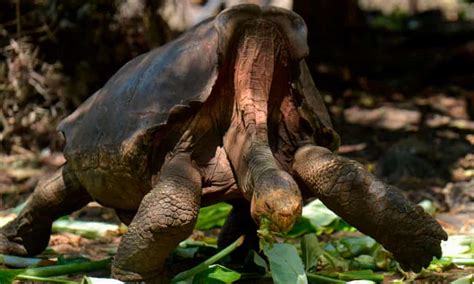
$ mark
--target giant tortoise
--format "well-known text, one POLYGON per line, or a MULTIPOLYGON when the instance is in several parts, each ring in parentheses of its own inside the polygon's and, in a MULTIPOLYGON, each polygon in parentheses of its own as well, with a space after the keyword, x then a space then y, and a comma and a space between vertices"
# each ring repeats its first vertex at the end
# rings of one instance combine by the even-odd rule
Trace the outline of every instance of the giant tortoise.
POLYGON ((412 204, 395 188, 380 181, 359 164, 336 154, 339 142, 322 99, 314 84, 304 59, 309 52, 306 40, 307 29, 301 17, 290 11, 279 8, 263 8, 253 5, 241 5, 223 11, 214 19, 207 20, 165 45, 135 58, 126 64, 101 88, 60 124, 59 129, 65 136, 64 154, 67 161, 53 176, 39 183, 23 211, 12 221, 0 229, 0 254, 33 255, 41 253, 48 244, 52 222, 57 218, 80 208, 92 200, 115 210, 122 221, 130 226, 123 237, 112 265, 113 277, 126 281, 149 281, 163 277, 165 260, 179 243, 192 233, 200 207, 222 201, 236 204, 221 234, 225 244, 226 232, 234 234, 248 215, 258 224, 263 217, 269 220, 273 231, 282 232, 289 230, 301 214, 304 197, 312 196, 320 199, 331 209, 362 232, 373 237, 392 253, 404 268, 418 271, 429 264, 433 257, 441 257, 440 241, 448 237, 439 224, 419 207, 412 204))

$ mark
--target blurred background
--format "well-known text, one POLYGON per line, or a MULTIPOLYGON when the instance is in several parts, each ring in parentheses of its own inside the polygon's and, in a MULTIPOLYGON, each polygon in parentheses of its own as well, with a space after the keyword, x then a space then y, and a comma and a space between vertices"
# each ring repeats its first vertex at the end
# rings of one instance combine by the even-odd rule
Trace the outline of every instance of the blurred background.
POLYGON ((61 152, 63 140, 56 130, 57 123, 98 89, 126 62, 137 55, 164 44, 201 21, 232 5, 247 2, 285 7, 293 10, 303 17, 308 27, 310 52, 307 62, 332 116, 336 129, 343 136, 340 153, 360 161, 372 172, 403 189, 414 202, 429 199, 442 213, 439 218, 446 228, 459 232, 473 232, 474 206, 474 0, 269 0, 265 1, 211 0, 94 0, 90 1, 68 0, 1 0, 0 8, 0 209, 10 208, 24 200, 33 189, 40 177, 64 162, 61 152))

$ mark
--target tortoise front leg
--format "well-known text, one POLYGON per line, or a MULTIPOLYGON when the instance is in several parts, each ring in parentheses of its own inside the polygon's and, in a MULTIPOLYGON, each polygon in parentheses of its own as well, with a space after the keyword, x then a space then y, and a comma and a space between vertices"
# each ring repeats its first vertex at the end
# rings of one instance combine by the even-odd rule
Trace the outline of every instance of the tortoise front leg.
POLYGON ((162 167, 159 181, 149 193, 144 197, 138 210, 120 244, 112 266, 112 276, 123 281, 159 281, 168 282, 163 272, 164 261, 179 243, 191 234, 195 224, 200 206, 201 192, 201 177, 198 171, 191 163, 190 155, 186 153, 180 153, 175 156, 162 167))
POLYGON ((413 204, 406 199, 398 189, 382 182, 369 173, 359 164, 354 161, 339 156, 322 147, 306 145, 300 148, 296 153, 293 167, 295 174, 312 193, 346 221, 364 233, 371 236, 391 252, 404 269, 410 269, 417 272, 430 264, 433 256, 440 257, 441 253, 440 242, 447 239, 447 235, 438 223, 420 207, 413 204))
POLYGON ((52 223, 55 219, 79 209, 86 205, 92 200, 89 194, 81 185, 72 171, 66 165, 59 169, 51 176, 39 182, 37 186, 27 202, 25 207, 16 218, 0 229, 0 254, 27 255, 35 255, 40 253, 47 247, 50 236, 52 223))

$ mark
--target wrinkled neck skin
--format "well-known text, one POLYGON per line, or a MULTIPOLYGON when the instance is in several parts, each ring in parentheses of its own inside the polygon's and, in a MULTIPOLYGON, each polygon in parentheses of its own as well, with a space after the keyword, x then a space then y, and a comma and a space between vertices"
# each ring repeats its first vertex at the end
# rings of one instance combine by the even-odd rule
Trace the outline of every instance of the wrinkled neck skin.
POLYGON ((235 61, 234 84, 234 101, 231 124, 224 140, 224 146, 231 161, 239 177, 239 184, 247 197, 251 198, 256 177, 266 171, 278 168, 268 145, 268 129, 267 122, 269 98, 277 53, 280 43, 276 39, 274 30, 256 27, 255 30, 247 30, 238 42, 235 61), (267 30, 267 34, 259 33, 267 30))
POLYGON ((233 85, 234 97, 230 124, 224 136, 223 142, 228 158, 236 176, 237 182, 245 197, 251 201, 251 212, 254 219, 258 224, 262 216, 268 218, 274 226, 274 230, 283 231, 289 230, 301 213, 301 195, 295 182, 291 176, 280 168, 269 145, 269 125, 279 123, 270 121, 270 117, 277 120, 279 115, 268 115, 271 109, 279 110, 284 94, 280 91, 273 92, 274 89, 285 89, 289 91, 288 53, 285 40, 275 26, 263 21, 257 21, 250 25, 245 26, 241 35, 236 41, 233 77, 233 85), (273 81, 277 74, 285 79, 278 82, 273 81))

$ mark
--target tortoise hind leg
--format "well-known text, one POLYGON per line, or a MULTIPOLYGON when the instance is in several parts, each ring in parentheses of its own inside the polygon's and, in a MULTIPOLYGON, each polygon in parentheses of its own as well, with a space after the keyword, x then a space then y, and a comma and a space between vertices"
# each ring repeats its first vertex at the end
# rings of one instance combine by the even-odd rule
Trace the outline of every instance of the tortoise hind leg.
POLYGON ((222 249, 229 245, 242 235, 245 235, 244 243, 231 254, 232 263, 243 264, 244 260, 251 249, 258 251, 259 240, 257 234, 258 228, 251 216, 250 211, 250 203, 244 199, 237 199, 229 202, 233 207, 218 237, 218 248, 222 249))
POLYGON ((129 226, 137 212, 137 210, 129 210, 119 209, 115 209, 115 212, 121 222, 128 226, 129 226))
POLYGON ((159 180, 153 188, 143 199, 136 214, 131 223, 126 234, 122 238, 112 266, 112 276, 126 282, 143 281, 157 283, 169 283, 168 275, 162 270, 166 259, 180 242, 191 234, 197 219, 201 200, 201 176, 197 168, 192 165, 189 153, 179 153, 162 166, 159 180))
POLYGON ((91 199, 86 190, 82 187, 72 171, 70 171, 66 165, 57 170, 52 176, 40 182, 28 200, 26 206, 16 218, 0 229, 0 253, 6 254, 23 255, 35 255, 43 251, 48 244, 51 232, 52 223, 55 219, 79 209, 86 205, 91 199))

